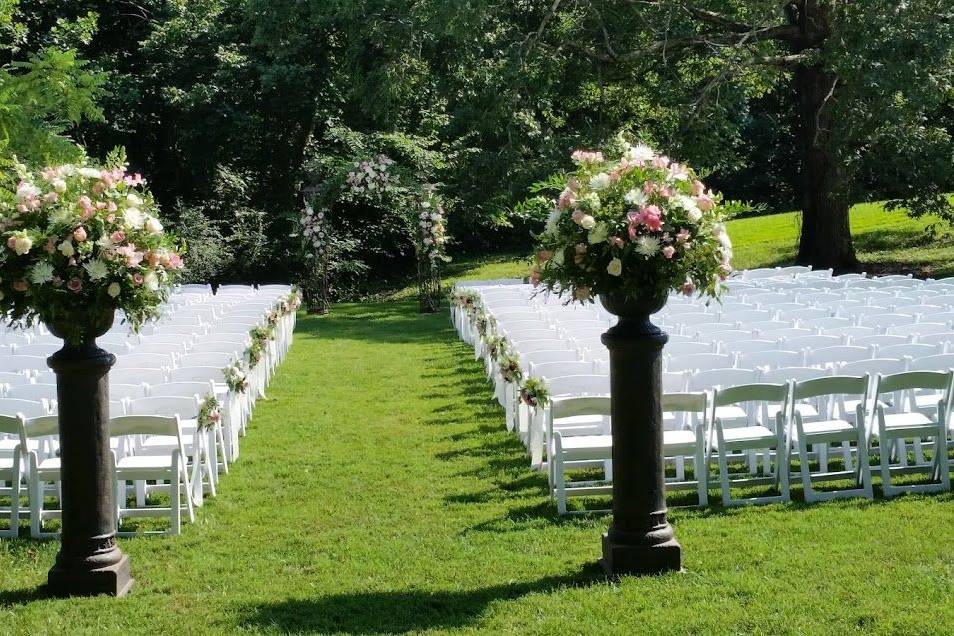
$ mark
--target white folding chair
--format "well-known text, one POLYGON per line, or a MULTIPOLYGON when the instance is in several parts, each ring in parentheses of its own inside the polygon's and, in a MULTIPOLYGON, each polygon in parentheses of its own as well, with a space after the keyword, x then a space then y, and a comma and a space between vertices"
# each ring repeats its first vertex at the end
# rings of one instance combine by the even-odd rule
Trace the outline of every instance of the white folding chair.
POLYGON ((789 449, 794 447, 800 462, 799 475, 802 482, 805 500, 811 502, 858 496, 869 498, 873 497, 869 462, 867 449, 866 416, 864 406, 868 401, 870 378, 865 376, 832 376, 792 383, 790 406, 787 416, 787 436, 789 449), (818 473, 812 473, 809 446, 822 448, 832 444, 841 444, 845 451, 845 466, 843 471, 828 471, 824 461, 818 473), (807 423, 798 410, 791 408, 796 401, 817 400, 816 409, 825 411, 825 417, 807 423), (830 491, 815 490, 814 482, 842 479, 852 477, 855 483, 853 488, 830 491), (856 411, 849 415, 845 409, 845 398, 853 399, 856 411), (851 444, 855 445, 857 460, 851 465, 851 444))
POLYGON ((676 465, 676 477, 666 479, 666 491, 696 489, 699 507, 708 506, 708 449, 707 445, 708 423, 708 394, 704 392, 695 393, 664 393, 662 399, 662 408, 664 415, 675 422, 675 426, 667 426, 663 433, 663 455, 668 458, 673 458, 676 465), (683 465, 686 457, 692 457, 694 472, 692 480, 686 479, 683 465))
POLYGON ((23 417, 19 415, 12 415, 0 414, 0 433, 18 442, 14 447, 11 456, 7 457, 0 455, 0 483, 9 484, 0 489, 0 493, 10 497, 10 505, 5 509, 0 509, 0 514, 8 515, 10 527, 6 530, 0 529, 0 538, 17 537, 19 532, 21 484, 22 484, 22 468, 21 447, 19 440, 23 424, 23 417))
POLYGON ((712 424, 709 445, 717 455, 718 459, 723 505, 727 507, 747 504, 785 502, 789 500, 788 471, 784 469, 788 462, 784 437, 784 410, 773 419, 768 417, 765 407, 769 404, 787 404, 789 393, 789 384, 750 384, 713 391, 710 420, 712 424), (731 454, 742 452, 758 453, 763 450, 768 461, 775 450, 775 469, 766 476, 750 474, 741 478, 730 476, 728 462, 731 454), (778 489, 779 495, 762 496, 740 499, 732 498, 730 486, 772 484, 778 489), (725 422, 717 416, 717 408, 735 405, 742 408, 747 417, 745 421, 725 422))

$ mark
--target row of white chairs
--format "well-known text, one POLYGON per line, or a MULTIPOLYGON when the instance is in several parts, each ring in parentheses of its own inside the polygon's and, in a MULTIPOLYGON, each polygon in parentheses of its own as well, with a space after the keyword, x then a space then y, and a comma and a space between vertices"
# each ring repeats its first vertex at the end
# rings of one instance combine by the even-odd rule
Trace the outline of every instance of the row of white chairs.
MULTIPOLYGON (((213 295, 208 289, 184 289, 172 295, 159 320, 146 326, 140 334, 132 334, 118 325, 97 342, 108 350, 120 350, 110 376, 110 429, 117 481, 117 519, 138 516, 169 516, 168 533, 178 534, 184 514, 190 521, 206 495, 214 496, 220 473, 239 457, 239 437, 244 434, 255 401, 261 397, 274 369, 290 348, 296 315, 282 315, 274 325, 274 338, 268 342, 260 363, 247 374, 248 390, 231 392, 225 383, 224 367, 243 360, 251 328, 265 325, 269 314, 292 292, 288 286, 270 286, 261 288, 233 287, 213 295), (221 418, 207 430, 200 430, 197 420, 201 403, 209 395, 215 395, 221 406, 221 418), (168 506, 151 505, 147 498, 155 492, 164 492, 171 498, 168 506), (150 345, 163 345, 167 351, 141 352, 150 345), (218 351, 208 345, 218 342, 229 344, 218 351), (127 504, 130 491, 135 499, 134 507, 127 504)), ((0 419, 0 496, 8 496, 12 505, 0 511, 11 516, 7 536, 17 535, 20 515, 29 514, 32 536, 48 536, 44 522, 59 517, 59 509, 49 507, 47 499, 60 493, 55 377, 40 365, 11 367, 10 359, 30 356, 0 356, 0 419), (30 504, 23 511, 20 498, 25 489, 30 504)), ((40 325, 28 331, 33 344, 56 342, 40 325)))
MULTIPOLYGON (((918 369, 945 370, 953 365, 946 352, 954 337, 949 324, 906 322, 881 329, 858 324, 857 318, 833 316, 831 311, 800 316, 803 322, 789 321, 779 328, 792 331, 762 338, 757 330, 745 330, 746 325, 778 326, 785 312, 796 308, 784 306, 777 311, 739 303, 738 289, 748 290, 751 298, 768 298, 773 288, 801 288, 800 295, 808 294, 808 285, 828 284, 822 294, 837 302, 839 289, 847 293, 864 282, 866 289, 898 287, 936 292, 933 297, 954 296, 954 284, 899 277, 868 279, 861 276, 831 277, 831 272, 787 273, 775 270, 749 277, 748 272, 730 282, 731 289, 721 305, 674 297, 659 316, 669 329, 686 327, 678 318, 692 316, 687 322, 700 327, 690 334, 677 333, 667 345, 665 391, 711 393, 714 388, 726 389, 755 382, 784 384, 836 374, 861 375, 895 374, 918 369), (743 319, 732 323, 735 333, 719 329, 721 316, 733 313, 743 319), (841 328, 845 333, 828 333, 841 328), (708 333, 706 325, 716 326, 708 333)), ((489 321, 484 334, 477 333, 474 314, 453 306, 452 319, 462 338, 475 346, 475 357, 485 360, 488 375, 495 380, 495 394, 505 408, 507 427, 518 432, 528 447, 532 466, 543 469, 551 465, 552 439, 540 414, 519 402, 519 382, 504 382, 485 348, 489 338, 502 336, 519 359, 524 374, 544 381, 552 396, 572 398, 574 390, 588 396, 608 394, 607 353, 598 338, 615 320, 599 306, 566 306, 556 297, 539 296, 518 281, 469 281, 458 286, 476 291, 489 321), (575 375, 592 375, 592 387, 560 387, 575 375)), ((608 433, 606 418, 570 417, 557 425, 562 437, 608 433)), ((913 440, 918 459, 924 454, 921 440, 913 440)), ((828 445, 819 443, 816 455, 826 456, 828 445)), ((686 457, 675 457, 673 462, 682 465, 686 457)))

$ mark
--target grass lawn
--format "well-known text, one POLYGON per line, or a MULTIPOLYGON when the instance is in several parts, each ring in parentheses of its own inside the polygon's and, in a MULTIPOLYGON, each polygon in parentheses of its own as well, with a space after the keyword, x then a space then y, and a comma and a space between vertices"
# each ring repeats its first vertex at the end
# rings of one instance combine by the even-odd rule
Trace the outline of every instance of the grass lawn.
POLYGON ((257 411, 239 462, 222 482, 218 498, 208 503, 179 538, 134 538, 120 541, 132 559, 136 587, 128 599, 45 600, 37 593, 58 547, 55 542, 0 540, 0 625, 14 633, 110 633, 329 632, 352 633, 433 632, 630 634, 641 633, 942 633, 954 626, 954 495, 908 496, 889 501, 777 505, 739 510, 673 510, 672 519, 684 550, 685 573, 608 583, 595 565, 608 516, 558 518, 546 494, 546 477, 530 471, 520 443, 503 429, 502 418, 469 348, 456 340, 446 315, 420 317, 410 302, 335 306, 332 316, 302 318, 294 346, 257 411))
MULTIPOLYGON (((954 276, 954 236, 945 236, 942 224, 938 237, 933 238, 925 231, 926 221, 911 219, 903 211, 886 212, 880 204, 858 204, 851 209, 851 226, 855 246, 864 270, 870 273, 911 273, 916 276, 936 278, 954 276)), ((794 262, 799 232, 800 215, 792 212, 773 215, 739 219, 729 222, 728 229, 735 248, 733 265, 739 269, 790 264, 794 262)), ((496 255, 489 257, 464 259, 450 264, 447 279, 451 280, 462 277, 480 279, 526 276, 530 261, 523 255, 496 255)), ((416 292, 416 288, 407 287, 395 297, 407 297, 416 292)))

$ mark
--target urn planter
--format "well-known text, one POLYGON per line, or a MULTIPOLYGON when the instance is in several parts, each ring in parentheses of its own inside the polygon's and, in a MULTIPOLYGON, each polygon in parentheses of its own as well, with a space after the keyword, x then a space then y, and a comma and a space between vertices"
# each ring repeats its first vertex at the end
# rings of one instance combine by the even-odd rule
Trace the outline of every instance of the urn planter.
POLYGON ((113 311, 95 314, 92 320, 87 316, 81 339, 66 338, 68 327, 51 320, 46 323, 52 334, 65 339, 65 347, 48 358, 48 365, 56 373, 62 489, 62 516, 61 547, 48 578, 48 591, 54 596, 125 595, 132 585, 128 558, 116 544, 116 513, 112 456, 110 451, 108 373, 115 360, 114 356, 96 346, 95 339, 109 330, 113 320, 113 311))
POLYGON ((636 297, 617 295, 603 295, 599 298, 606 310, 620 318, 601 338, 610 353, 613 480, 613 522, 602 538, 603 556, 601 562, 606 572, 614 576, 628 574, 654 574, 681 570, 681 548, 668 521, 665 494, 661 396, 662 350, 669 337, 650 321, 650 316, 665 305, 668 296, 661 294, 656 296, 636 297))

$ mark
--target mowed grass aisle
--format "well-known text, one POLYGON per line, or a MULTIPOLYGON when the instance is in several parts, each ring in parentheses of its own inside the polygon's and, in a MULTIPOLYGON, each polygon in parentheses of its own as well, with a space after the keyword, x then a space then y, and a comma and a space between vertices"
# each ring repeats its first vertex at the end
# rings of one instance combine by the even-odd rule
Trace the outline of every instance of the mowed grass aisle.
POLYGON ((520 443, 503 430, 502 418, 469 348, 457 341, 446 314, 420 317, 410 302, 335 306, 332 316, 302 318, 292 350, 258 409, 238 462, 222 482, 218 498, 206 505, 179 538, 129 538, 121 543, 132 558, 137 585, 128 599, 48 600, 35 596, 57 549, 52 542, 0 540, 0 627, 13 632, 103 633, 326 632, 361 633, 447 631, 530 633, 845 633, 853 630, 912 634, 948 632, 954 624, 954 499, 952 495, 711 511, 676 510, 671 515, 684 548, 685 573, 607 583, 595 565, 608 517, 557 518, 547 497, 545 476, 529 471, 520 443))

